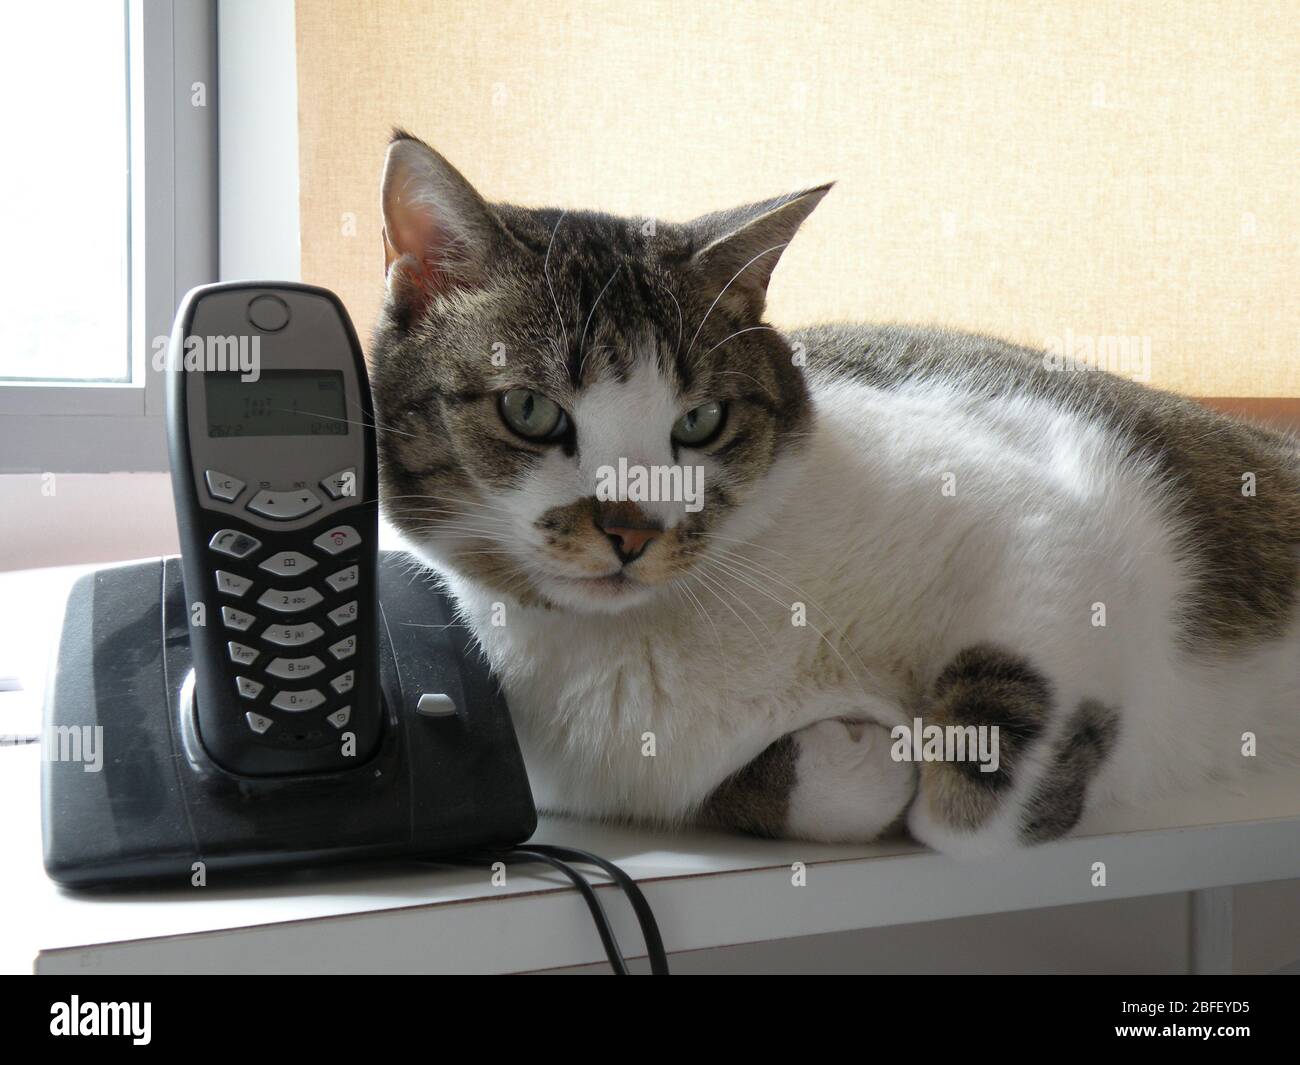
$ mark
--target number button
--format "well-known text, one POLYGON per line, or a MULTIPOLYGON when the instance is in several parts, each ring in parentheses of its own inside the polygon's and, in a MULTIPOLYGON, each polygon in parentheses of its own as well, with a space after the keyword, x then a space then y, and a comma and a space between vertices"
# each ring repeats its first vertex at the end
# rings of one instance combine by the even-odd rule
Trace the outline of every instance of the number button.
POLYGON ((221 611, 225 627, 239 631, 247 631, 256 620, 254 616, 250 614, 231 607, 222 607, 221 611))
POLYGON ((216 570, 216 579, 218 591, 223 594, 241 598, 251 587, 253 582, 249 579, 223 570, 216 570))
POLYGON ((276 576, 293 576, 300 573, 304 573, 315 567, 316 561, 298 552, 290 551, 281 551, 269 557, 261 563, 259 568, 276 576))
POLYGON ((256 659, 259 653, 257 649, 232 641, 227 643, 229 656, 231 661, 244 666, 251 665, 256 659))
POLYGON ((270 703, 274 708, 287 711, 298 712, 313 709, 325 702, 325 696, 320 691, 312 689, 297 691, 280 691, 270 703))
POLYGON ((237 559, 241 559, 247 557, 255 552, 262 546, 260 541, 237 530, 223 529, 214 534, 209 544, 210 549, 237 559))
POLYGON ((335 592, 342 592, 352 589, 358 582, 360 568, 356 565, 352 565, 327 577, 326 581, 335 592))
POLYGON ((258 600, 258 605, 283 613, 296 613, 312 608, 324 599, 316 589, 309 587, 293 591, 283 591, 275 589, 267 589, 258 600))
POLYGON ((245 677, 236 677, 236 683, 238 694, 245 699, 256 699, 263 689, 263 684, 245 677))
POLYGON ((295 659, 278 657, 272 660, 266 667, 266 672, 275 677, 285 679, 310 676, 324 669, 324 664, 318 657, 309 656, 295 659))
POLYGON ((263 489, 257 493, 247 505, 247 509, 270 519, 282 521, 292 520, 312 512, 320 508, 322 504, 318 496, 309 489, 297 489, 286 491, 273 491, 263 489))
POLYGON ((353 689, 355 677, 354 670, 350 670, 331 680, 331 687, 339 694, 345 694, 353 689))
POLYGON ((342 627, 355 621, 358 615, 358 602, 351 601, 329 612, 328 617, 336 626, 342 627))
POLYGON ((209 495, 215 500, 225 502, 233 502, 239 495, 245 486, 243 481, 230 475, 213 470, 205 470, 205 478, 209 495))
POLYGON ((301 625, 270 625, 262 634, 262 638, 279 646, 287 647, 303 645, 312 642, 323 635, 323 630, 316 623, 309 622, 301 625))
POLYGON ((329 651, 335 659, 341 661, 351 657, 355 652, 357 640, 356 635, 351 635, 337 642, 329 647, 329 651))
POLYGON ((353 527, 347 525, 343 525, 327 531, 314 539, 313 543, 320 550, 331 555, 337 555, 361 543, 361 537, 353 527))

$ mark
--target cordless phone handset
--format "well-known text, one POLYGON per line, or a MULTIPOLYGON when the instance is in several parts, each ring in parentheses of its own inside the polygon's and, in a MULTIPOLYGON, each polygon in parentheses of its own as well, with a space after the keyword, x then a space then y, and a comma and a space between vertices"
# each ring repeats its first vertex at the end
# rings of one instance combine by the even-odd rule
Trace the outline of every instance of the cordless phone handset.
POLYGON ((372 403, 363 357, 350 320, 334 294, 299 284, 238 282, 192 289, 178 311, 170 340, 167 389, 169 447, 194 665, 194 697, 198 736, 212 760, 232 774, 274 776, 341 771, 360 765, 377 749, 383 718, 379 694, 376 583, 377 541, 377 470, 372 403))

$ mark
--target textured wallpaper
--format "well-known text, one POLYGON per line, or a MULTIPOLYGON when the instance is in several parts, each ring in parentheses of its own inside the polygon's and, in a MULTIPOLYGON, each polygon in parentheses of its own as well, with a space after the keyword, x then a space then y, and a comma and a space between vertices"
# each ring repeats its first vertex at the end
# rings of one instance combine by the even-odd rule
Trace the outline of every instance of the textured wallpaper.
POLYGON ((834 179, 838 182, 788 250, 772 281, 769 317, 779 325, 838 319, 941 323, 999 334, 1194 395, 1300 396, 1300 181, 1300 37, 1296 3, 938 2, 455 2, 298 0, 297 10, 300 87, 303 275, 342 294, 364 336, 372 324, 383 286, 377 185, 389 127, 402 124, 446 154, 489 199, 598 209, 674 220, 834 179))

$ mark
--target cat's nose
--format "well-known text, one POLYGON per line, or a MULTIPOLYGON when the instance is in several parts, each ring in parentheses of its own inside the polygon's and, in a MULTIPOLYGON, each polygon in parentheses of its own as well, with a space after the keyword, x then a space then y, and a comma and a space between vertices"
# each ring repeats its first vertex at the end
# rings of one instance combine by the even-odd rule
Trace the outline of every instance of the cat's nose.
POLYGON ((664 531, 658 527, 632 527, 598 521, 597 525, 609 539, 621 562, 626 565, 642 555, 652 541, 664 531))

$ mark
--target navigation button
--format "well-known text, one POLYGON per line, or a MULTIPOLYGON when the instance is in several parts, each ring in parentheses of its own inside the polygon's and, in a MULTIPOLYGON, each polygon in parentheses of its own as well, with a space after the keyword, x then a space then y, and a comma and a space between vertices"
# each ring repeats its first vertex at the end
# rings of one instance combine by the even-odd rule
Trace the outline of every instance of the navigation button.
POLYGON ((273 491, 264 489, 258 492, 247 505, 247 509, 270 519, 285 521, 294 519, 310 513, 320 508, 322 504, 318 496, 309 489, 298 489, 286 491, 273 491))

